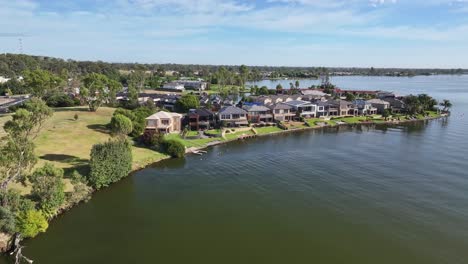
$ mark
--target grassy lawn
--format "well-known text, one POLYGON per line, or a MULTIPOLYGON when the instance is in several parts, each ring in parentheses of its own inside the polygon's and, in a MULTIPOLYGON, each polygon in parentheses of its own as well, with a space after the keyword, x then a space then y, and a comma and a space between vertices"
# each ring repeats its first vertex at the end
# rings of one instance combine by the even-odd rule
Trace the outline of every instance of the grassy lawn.
MULTIPOLYGON (((82 173, 87 173, 88 164, 90 156, 90 150, 94 144, 107 141, 110 137, 109 133, 106 127, 110 120, 115 109, 111 108, 102 107, 96 112, 89 112, 86 107, 79 107, 75 108, 62 108, 56 109, 52 117, 48 119, 35 141, 36 147, 36 153, 40 159, 36 167, 43 166, 47 161, 64 170, 67 177, 74 169, 82 173), (78 114, 78 120, 74 120, 74 114, 78 114)), ((137 169, 166 157, 166 155, 141 147, 133 146, 133 168, 137 169)), ((18 184, 13 184, 12 188, 18 189, 24 194, 29 193, 29 187, 18 184)), ((65 179, 66 191, 71 191, 72 187, 68 179, 65 179)), ((0 122, 4 122, 4 117, 0 117, 0 122)))
POLYGON ((364 117, 357 116, 355 117, 345 117, 333 119, 333 121, 337 122, 338 121, 344 122, 348 124, 357 124, 363 122, 361 121, 366 121, 368 120, 364 117))
POLYGON ((197 131, 188 131, 186 135, 188 137, 194 137, 199 135, 199 132, 197 131))
POLYGON ((170 140, 175 140, 181 142, 184 146, 188 148, 193 147, 203 147, 207 145, 208 143, 216 141, 220 141, 224 140, 220 137, 211 138, 193 139, 184 139, 178 134, 169 134, 165 136, 165 139, 170 140))
POLYGON ((211 135, 221 134, 223 132, 219 129, 213 129, 209 130, 206 130, 205 133, 207 133, 211 135))
POLYGON ((231 133, 226 133, 225 136, 226 140, 231 140, 236 139, 242 135, 254 135, 253 131, 249 130, 250 131, 243 131, 231 133))
POLYGON ((314 127, 318 125, 318 123, 324 123, 330 126, 335 126, 336 124, 336 122, 332 120, 326 120, 318 118, 312 118, 310 119, 306 119, 305 121, 310 127, 314 127))
POLYGON ((255 129, 259 135, 266 134, 268 134, 282 131, 284 131, 276 126, 270 126, 268 127, 259 127, 255 128, 255 129))
POLYGON ((11 119, 11 114, 3 114, 5 115, 0 115, 0 137, 4 136, 6 134, 3 128, 5 123, 9 120, 11 119))

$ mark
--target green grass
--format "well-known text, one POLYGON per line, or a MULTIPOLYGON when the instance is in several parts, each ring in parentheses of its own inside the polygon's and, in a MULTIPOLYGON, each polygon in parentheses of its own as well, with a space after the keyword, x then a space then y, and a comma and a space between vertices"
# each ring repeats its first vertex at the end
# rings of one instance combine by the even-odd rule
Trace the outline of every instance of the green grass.
POLYGON ((337 122, 339 121, 344 122, 348 124, 357 124, 367 120, 365 117, 355 116, 357 117, 344 117, 333 119, 333 121, 337 122))
POLYGON ((0 115, 0 137, 4 136, 5 134, 6 136, 6 133, 3 128, 5 123, 9 120, 11 120, 11 114, 3 114, 5 115, 0 115))
POLYGON ((231 140, 236 139, 242 135, 254 135, 253 131, 249 130, 250 131, 243 131, 231 133, 225 134, 226 141, 227 140, 231 140))
POLYGON ((195 137, 199 135, 199 132, 197 131, 188 131, 186 135, 186 137, 195 137))
MULTIPOLYGON (((76 108, 63 108, 55 109, 53 116, 47 120, 35 141, 36 147, 36 153, 39 158, 36 167, 42 166, 47 162, 51 163, 57 167, 64 169, 66 174, 76 170, 85 173, 90 157, 90 151, 93 145, 98 143, 107 141, 110 137, 109 132, 106 127, 110 120, 115 109, 104 107, 99 108, 97 112, 89 112, 86 107, 78 107, 76 108), (74 114, 78 114, 78 120, 74 120, 74 114)), ((133 169, 138 169, 167 157, 166 155, 142 147, 134 146, 132 150, 133 154, 133 169)), ((13 183, 12 187, 19 190, 24 194, 29 193, 31 187, 13 183)), ((66 191, 70 191, 72 187, 68 179, 65 179, 66 191)), ((0 117, 0 122, 4 122, 4 117, 0 117)))
POLYGON ((165 139, 170 140, 175 140, 181 142, 184 146, 188 148, 193 147, 205 147, 208 143, 216 141, 220 141, 224 140, 220 137, 209 138, 195 139, 184 139, 178 134, 169 134, 165 136, 165 139))
POLYGON ((268 127, 259 127, 255 128, 255 129, 259 135, 268 134, 282 131, 284 131, 276 126, 270 126, 268 127))
POLYGON ((306 119, 305 122, 311 127, 319 126, 318 125, 318 123, 324 123, 330 126, 335 126, 336 124, 336 122, 332 120, 326 120, 318 118, 312 118, 310 119, 306 119))

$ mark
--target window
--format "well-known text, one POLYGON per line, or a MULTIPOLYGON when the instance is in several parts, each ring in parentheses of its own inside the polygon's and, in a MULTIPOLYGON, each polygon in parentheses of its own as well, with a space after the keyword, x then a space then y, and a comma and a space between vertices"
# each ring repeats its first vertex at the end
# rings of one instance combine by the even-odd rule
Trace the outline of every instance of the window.
POLYGON ((169 120, 165 119, 161 120, 162 125, 169 125, 169 120))
POLYGON ((275 114, 280 114, 280 110, 278 109, 276 109, 275 112, 275 114))
POLYGON ((222 116, 221 114, 221 119, 226 120, 226 119, 230 119, 230 115, 227 115, 223 114, 222 116))
POLYGON ((233 114, 232 117, 232 119, 239 119, 240 117, 240 115, 238 114, 233 114))

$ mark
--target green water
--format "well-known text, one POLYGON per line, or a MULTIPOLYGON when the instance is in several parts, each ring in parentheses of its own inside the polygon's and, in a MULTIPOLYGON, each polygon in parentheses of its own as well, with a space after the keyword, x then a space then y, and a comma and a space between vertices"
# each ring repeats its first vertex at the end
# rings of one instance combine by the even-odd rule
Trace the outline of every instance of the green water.
MULTIPOLYGON (((377 83, 387 82, 390 88, 396 80, 408 86, 411 91, 425 91, 438 97, 451 99, 456 106, 450 118, 401 126, 355 126, 294 133, 237 142, 209 149, 209 154, 202 156, 189 156, 182 160, 169 160, 139 172, 105 190, 98 192, 89 203, 81 205, 52 222, 48 232, 26 242, 25 254, 39 263, 279 263, 392 263, 446 263, 468 263, 468 141, 467 137, 468 121, 464 114, 468 107, 468 77, 462 77, 427 78, 413 79, 382 78, 370 79, 377 83)), ((364 78, 359 81, 349 78, 349 88, 362 87, 368 80, 364 78)))

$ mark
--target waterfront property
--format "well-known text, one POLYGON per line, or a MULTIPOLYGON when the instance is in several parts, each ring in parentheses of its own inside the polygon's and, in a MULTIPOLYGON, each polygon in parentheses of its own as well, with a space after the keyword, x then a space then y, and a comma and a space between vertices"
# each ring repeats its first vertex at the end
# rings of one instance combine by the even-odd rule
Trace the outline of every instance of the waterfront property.
POLYGON ((292 107, 292 109, 302 117, 308 118, 312 118, 316 117, 317 113, 317 105, 310 102, 299 100, 292 100, 294 101, 290 101, 283 103, 292 107))
POLYGON ((211 111, 205 108, 201 108, 197 109, 191 109, 189 112, 188 116, 189 122, 189 126, 191 130, 210 129, 215 127, 216 123, 216 118, 215 114, 211 111))
POLYGON ((296 114, 292 106, 289 105, 284 103, 280 103, 273 105, 269 106, 269 107, 272 111, 274 119, 274 120, 282 122, 283 121, 289 121, 293 120, 296 115, 296 114))
POLYGON ((386 109, 390 108, 390 103, 381 99, 373 99, 366 101, 371 104, 372 104, 373 107, 377 108, 377 112, 380 114, 383 114, 386 109))
POLYGON ((401 100, 394 97, 389 97, 382 99, 390 104, 390 108, 393 114, 394 113, 403 113, 405 109, 405 103, 401 100))
POLYGON ((373 106, 372 105, 371 103, 367 101, 362 99, 358 99, 353 102, 353 104, 357 107, 359 116, 360 115, 372 115, 377 114, 377 108, 373 106))
POLYGON ((254 105, 244 105, 243 108, 247 111, 248 115, 248 121, 252 123, 269 122, 273 122, 273 115, 271 109, 265 106, 261 105, 257 105, 253 104, 254 105))
POLYGON ((147 125, 146 126, 146 130, 155 131, 166 134, 167 133, 179 133, 181 130, 181 123, 182 115, 177 113, 168 112, 160 111, 146 118, 147 125))
POLYGON ((224 123, 227 126, 234 127, 241 126, 245 126, 249 125, 247 118, 247 113, 248 112, 243 109, 233 106, 224 106, 218 113, 218 117, 220 122, 224 123))

